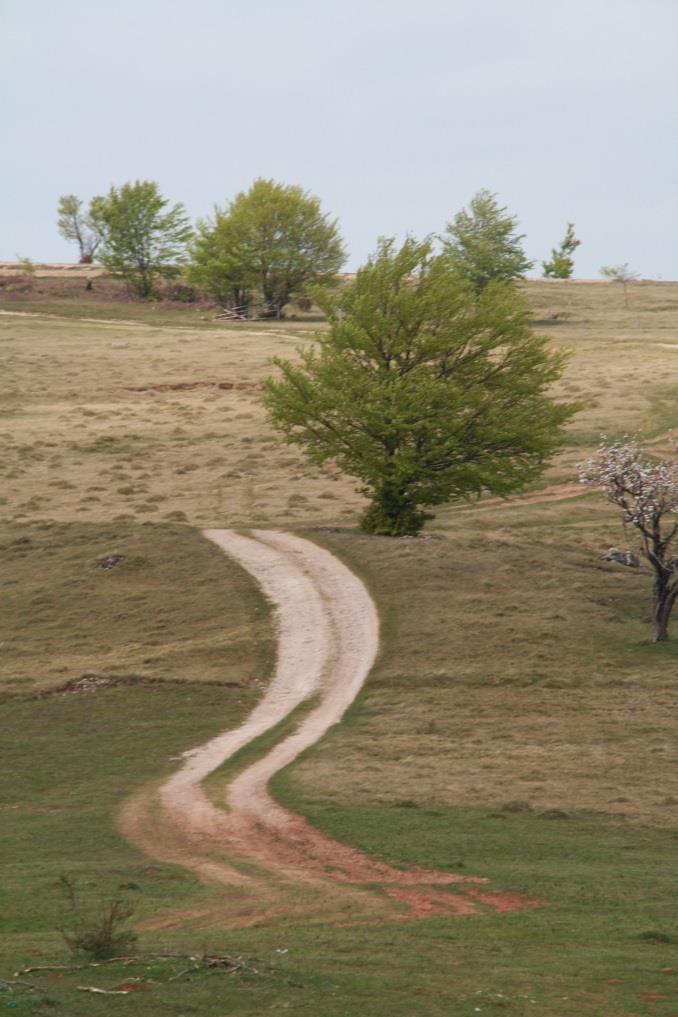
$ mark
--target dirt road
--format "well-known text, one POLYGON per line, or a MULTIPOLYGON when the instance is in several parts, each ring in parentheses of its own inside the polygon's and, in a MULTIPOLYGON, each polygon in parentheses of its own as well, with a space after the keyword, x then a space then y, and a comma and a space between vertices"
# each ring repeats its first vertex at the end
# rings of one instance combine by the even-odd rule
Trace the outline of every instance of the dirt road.
POLYGON ((365 884, 380 884, 379 900, 402 917, 420 917, 434 913, 473 914, 482 905, 502 912, 538 902, 484 888, 485 879, 427 870, 403 871, 372 859, 348 845, 337 842, 273 800, 266 788, 271 777, 324 735, 339 720, 358 693, 378 653, 379 623, 375 606, 363 583, 330 553, 307 540, 279 531, 253 531, 247 537, 228 530, 209 530, 205 535, 253 575, 275 607, 279 655, 274 678, 260 703, 240 726, 187 753, 182 767, 158 789, 138 796, 126 805, 121 817, 121 830, 147 852, 163 860, 179 862, 211 880, 248 886, 254 892, 267 883, 317 889, 365 884), (252 764, 225 777, 226 792, 223 803, 207 794, 202 781, 247 745, 285 719, 302 704, 307 704, 293 731, 252 764), (454 894, 440 887, 463 883, 454 894))

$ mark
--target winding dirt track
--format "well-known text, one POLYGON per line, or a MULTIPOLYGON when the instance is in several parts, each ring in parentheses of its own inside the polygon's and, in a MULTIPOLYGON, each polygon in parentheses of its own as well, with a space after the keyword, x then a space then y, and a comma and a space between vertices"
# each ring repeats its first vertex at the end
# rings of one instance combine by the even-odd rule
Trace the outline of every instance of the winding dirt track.
POLYGON ((474 914, 481 905, 502 912, 540 903, 485 887, 486 879, 421 869, 403 871, 372 859, 348 845, 337 842, 273 800, 266 788, 271 777, 324 735, 354 701, 377 655, 379 626, 375 606, 363 583, 329 552, 299 537, 276 531, 252 531, 249 537, 226 530, 209 530, 204 534, 251 573, 275 607, 279 641, 276 673, 266 694, 242 725, 185 754, 183 766, 159 788, 144 791, 126 804, 119 819, 122 832, 155 858, 182 863, 205 878, 253 890, 282 884, 293 889, 338 890, 341 883, 344 895, 366 883, 371 887, 363 913, 375 912, 375 899, 395 917, 421 917, 431 914, 474 914), (223 808, 208 797, 202 784, 205 778, 250 742, 284 720, 303 702, 308 707, 292 732, 251 765, 235 773, 228 782, 223 808), (454 893, 441 887, 462 883, 454 893))

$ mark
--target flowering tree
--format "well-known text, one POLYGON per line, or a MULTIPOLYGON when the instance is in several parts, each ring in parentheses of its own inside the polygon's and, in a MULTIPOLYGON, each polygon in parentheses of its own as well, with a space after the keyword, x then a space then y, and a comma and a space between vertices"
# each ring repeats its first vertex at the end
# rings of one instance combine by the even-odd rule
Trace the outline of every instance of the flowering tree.
MULTIPOLYGON (((632 524, 640 533, 642 553, 654 570, 653 600, 653 642, 660 642, 668 640, 668 625, 672 609, 678 596, 678 557, 671 554, 671 544, 678 531, 678 461, 653 461, 645 455, 637 441, 627 440, 620 442, 602 442, 595 457, 580 466, 580 480, 602 490, 608 501, 620 508, 624 522, 632 524)), ((625 562, 617 555, 608 555, 607 560, 619 561, 623 564, 633 564, 633 554, 625 562)))

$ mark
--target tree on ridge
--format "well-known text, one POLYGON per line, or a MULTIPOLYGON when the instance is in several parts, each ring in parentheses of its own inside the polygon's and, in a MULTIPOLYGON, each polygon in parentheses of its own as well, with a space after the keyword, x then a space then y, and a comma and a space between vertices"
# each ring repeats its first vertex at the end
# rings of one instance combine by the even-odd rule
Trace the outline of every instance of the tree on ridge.
POLYGON ((239 193, 225 209, 215 208, 214 219, 200 222, 192 249, 191 279, 216 297, 248 302, 254 291, 261 293, 269 313, 278 316, 290 297, 312 283, 320 283, 334 278, 344 262, 346 255, 336 222, 322 212, 319 199, 295 185, 285 185, 261 178, 254 181, 248 191, 239 193))
POLYGON ((169 201, 161 196, 157 183, 152 181, 137 181, 117 187, 111 187, 107 195, 95 197, 90 204, 90 219, 103 240, 97 258, 112 274, 122 277, 139 297, 151 297, 157 278, 172 278, 179 274, 187 256, 187 244, 193 233, 182 204, 178 203, 169 207, 169 201))
POLYGON ((481 189, 472 199, 467 209, 461 210, 448 225, 441 238, 443 250, 462 277, 469 281, 478 294, 491 282, 509 282, 523 277, 534 264, 526 258, 521 242, 525 236, 517 233, 517 217, 508 214, 506 207, 499 206, 496 195, 487 189, 481 189))
POLYGON ((600 269, 600 274, 611 281, 622 285, 624 298, 624 305, 627 310, 629 306, 628 297, 628 286, 630 282, 636 281, 639 277, 637 273, 631 270, 628 263, 623 263, 613 266, 602 266, 600 269))
POLYGON ((565 236, 558 247, 551 250, 551 260, 542 262, 544 277, 563 279, 571 278, 574 267, 573 253, 582 242, 575 237, 573 223, 568 223, 565 236))
POLYGON ((83 201, 75 195, 62 195, 59 200, 58 207, 58 231, 63 238, 78 245, 79 253, 79 261, 82 265, 91 263, 102 239, 89 214, 83 211, 83 201))

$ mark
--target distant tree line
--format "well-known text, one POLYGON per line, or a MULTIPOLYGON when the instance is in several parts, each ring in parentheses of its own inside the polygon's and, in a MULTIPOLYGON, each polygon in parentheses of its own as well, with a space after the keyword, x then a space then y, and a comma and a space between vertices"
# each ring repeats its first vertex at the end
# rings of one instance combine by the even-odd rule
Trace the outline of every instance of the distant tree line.
POLYGON ((336 221, 322 212, 319 199, 297 186, 282 185, 271 180, 258 179, 224 208, 215 207, 213 218, 199 221, 193 230, 182 203, 172 205, 161 195, 157 183, 143 180, 111 188, 106 195, 93 197, 87 209, 76 195, 64 195, 59 202, 58 230, 64 238, 78 245, 81 262, 90 262, 95 258, 114 275, 123 279, 140 298, 152 297, 159 281, 182 275, 226 307, 237 307, 245 317, 255 300, 261 303, 266 312, 277 317, 293 295, 298 297, 310 283, 325 283, 335 278, 345 261, 346 254, 336 221))
MULTIPOLYGON (((223 305, 247 317, 255 306, 262 313, 278 317, 290 299, 304 297, 311 286, 333 282, 346 260, 346 252, 337 222, 322 211, 320 200, 300 187, 257 178, 249 189, 192 227, 183 204, 170 204, 153 181, 126 183, 92 199, 88 206, 76 195, 62 195, 58 208, 58 233, 77 246, 81 263, 97 261, 127 284, 142 299, 154 295, 159 282, 181 275, 223 305)), ((435 240, 447 261, 478 295, 490 282, 520 279, 535 265, 525 256, 516 218, 500 205, 495 194, 483 188, 435 240)), ((545 277, 570 278, 574 266, 573 253, 579 243, 570 222, 564 239, 543 265, 545 277)))

